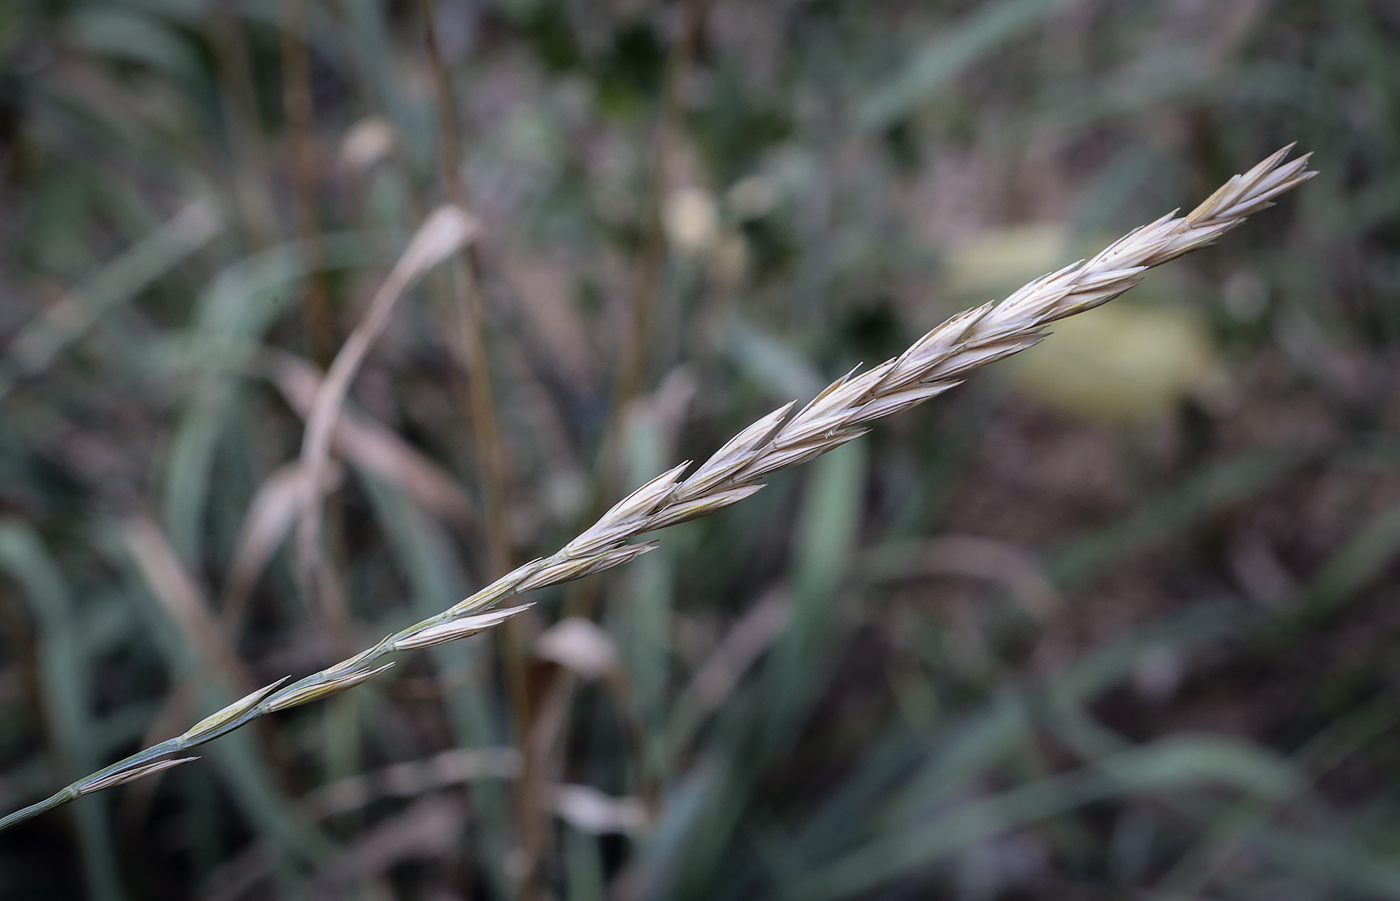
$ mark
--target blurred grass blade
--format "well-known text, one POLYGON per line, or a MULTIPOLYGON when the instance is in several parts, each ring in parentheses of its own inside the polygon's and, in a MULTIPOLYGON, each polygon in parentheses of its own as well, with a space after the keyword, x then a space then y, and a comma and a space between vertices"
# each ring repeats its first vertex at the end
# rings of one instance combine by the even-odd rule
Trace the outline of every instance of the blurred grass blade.
POLYGON ((1308 781, 1292 764, 1253 744, 1221 736, 1176 734, 1098 761, 1097 767, 1113 781, 1125 786, 1140 786, 1148 790, 1190 787, 1201 782, 1209 782, 1263 798, 1284 799, 1296 796, 1306 788, 1308 781))
POLYGON ((551 626, 534 641, 533 649, 536 655, 565 667, 585 679, 594 680, 615 680, 625 677, 620 664, 620 655, 610 635, 591 620, 581 617, 568 617, 551 626))
POLYGON ((879 581, 954 575, 1000 584, 1014 596, 1029 615, 1041 620, 1049 618, 1063 603, 1060 594, 1044 575, 1037 560, 1014 543, 969 535, 943 534, 926 540, 887 544, 865 555, 864 566, 870 579, 879 581))
POLYGON ((158 230, 118 256, 85 283, 69 292, 20 333, 8 350, 20 377, 32 377, 47 368, 61 351, 79 338, 103 315, 113 308, 132 299, 224 230, 225 222, 213 200, 202 199, 189 204, 158 230))
MULTIPOLYGON (((61 758, 65 779, 74 780, 99 767, 98 750, 91 728, 90 669, 79 652, 73 628, 75 619, 71 596, 58 569, 37 534, 23 521, 0 518, 0 568, 21 587, 36 623, 44 708, 61 758)), ((79 803, 74 810, 85 876, 90 894, 97 901, 119 901, 122 897, 118 863, 111 836, 99 803, 79 803)))
MULTIPOLYGON (((362 319, 337 354, 310 408, 302 444, 301 458, 305 474, 303 489, 309 492, 298 532, 298 563, 305 573, 321 573, 324 568, 319 548, 322 497, 321 490, 335 426, 346 401, 351 383, 375 341, 387 326, 395 306, 425 273, 459 250, 473 238, 480 224, 457 206, 441 206, 427 217, 376 293, 362 319)), ((315 602, 328 622, 346 623, 349 611, 337 608, 328 586, 323 585, 315 602)), ((306 578, 304 585, 319 584, 316 579, 306 578)))
POLYGON ((672 704, 667 746, 668 753, 673 756, 684 753, 707 718, 723 705, 733 692, 741 678, 786 628, 790 612, 790 599, 784 591, 774 591, 765 595, 740 619, 732 626, 711 655, 695 673, 690 683, 672 704))
POLYGON ((519 752, 510 747, 451 749, 424 760, 394 764, 381 770, 353 776, 319 787, 302 798, 301 807, 311 816, 321 819, 359 809, 384 798, 408 798, 453 785, 481 779, 512 779, 518 775, 521 764, 519 752))
POLYGON ((565 829, 563 864, 566 875, 566 898, 570 901, 606 901, 608 896, 603 868, 602 849, 597 837, 575 829, 565 829))
POLYGON ((802 403, 814 396, 825 386, 820 376, 806 359, 786 344, 760 329, 757 325, 736 316, 727 321, 722 333, 723 350, 736 367, 770 391, 773 396, 782 400, 794 398, 802 403))
MULTIPOLYGON (((429 103, 412 103, 406 98, 390 37, 392 30, 387 20, 385 8, 375 0, 346 0, 341 6, 345 16, 335 18, 335 24, 344 28, 343 39, 351 51, 345 62, 357 72, 372 109, 387 114, 401 137, 403 149, 417 176, 432 172, 435 151, 433 110, 429 103)), ((314 39, 319 30, 313 15, 309 37, 314 39)))
POLYGON ((139 4, 112 4, 104 7, 79 8, 69 22, 69 39, 80 48, 96 55, 125 62, 141 64, 163 72, 171 81, 193 83, 201 76, 200 62, 187 41, 183 40, 178 32, 160 19, 138 10, 139 4))
POLYGON ((468 821, 468 813, 465 803, 455 795, 431 795, 420 799, 405 809, 378 821, 367 829, 334 859, 326 863, 313 878, 303 897, 318 898, 353 898, 352 887, 366 882, 383 884, 389 871, 404 862, 422 857, 430 859, 448 857, 453 854, 468 821))
POLYGON ((1290 447, 1253 452, 1212 464, 1191 475, 1157 498, 1139 505, 1128 518, 1110 528, 1068 541, 1047 554, 1046 571, 1052 582, 1063 590, 1078 587, 1101 573, 1108 567, 1147 547, 1175 536, 1201 520, 1228 506, 1253 496, 1316 457, 1316 449, 1290 447))
POLYGON ((648 818, 644 804, 635 797, 614 798, 590 786, 571 784, 554 785, 551 801, 554 811, 565 823, 578 830, 592 834, 640 834, 648 827, 648 818))
MULTIPOLYGON (((223 608, 220 619, 224 629, 236 629, 257 582, 294 525, 307 494, 301 483, 304 477, 304 470, 299 460, 284 465, 273 471, 258 488, 244 517, 231 566, 225 584, 223 608)), ((328 491, 344 477, 339 467, 327 467, 328 491)))
POLYGON ((962 21, 936 37, 915 54, 895 77, 868 95, 856 109, 856 122, 863 128, 874 130, 884 129, 910 114, 922 103, 970 67, 1006 43, 1032 30, 1057 11, 1080 0, 1002 0, 996 3, 984 3, 962 21))
POLYGON ((1266 825, 1250 833, 1250 848, 1268 857, 1293 880, 1305 876, 1318 880, 1335 891, 1342 886, 1348 887, 1359 897, 1400 899, 1400 860, 1389 847, 1378 853, 1367 848, 1363 837, 1355 834, 1329 835, 1306 835, 1279 827, 1266 825))
MULTIPOLYGON (((206 508, 217 441, 227 421, 234 392, 233 374, 243 372, 261 341, 261 336, 287 309, 280 299, 287 286, 305 275, 299 245, 289 242, 244 258, 222 269, 200 296, 198 318, 189 335, 186 348, 186 361, 193 387, 173 439, 165 466, 163 519, 170 539, 183 560, 191 564, 201 560, 206 508)), ((362 265, 374 256, 362 235, 338 234, 322 237, 323 262, 329 269, 362 265)))
MULTIPOLYGON (((637 764, 647 769, 660 765, 660 734, 664 720, 664 706, 670 679, 672 621, 675 586, 675 549, 667 544, 635 563, 627 576, 625 605, 610 624, 618 631, 631 685, 636 693, 635 702, 646 737, 648 759, 637 764)), ((664 388, 647 397, 634 400, 623 417, 622 427, 628 489, 633 489, 647 482, 655 473, 663 470, 673 455, 674 436, 666 433, 678 427, 684 405, 671 417, 661 408, 664 388)))
MULTIPOLYGON (((895 823, 909 819, 918 810, 937 803, 986 768, 1002 763, 1023 746, 1032 725, 1030 687, 1008 689, 983 706, 981 710, 945 731, 923 754, 924 760, 920 768, 912 773, 882 816, 885 822, 895 823)), ((1045 681, 1036 690, 1050 694, 1056 703, 1064 707, 1081 706, 1129 675, 1148 648, 1188 648, 1223 635, 1229 623, 1212 611, 1200 611, 1152 628, 1144 629, 1086 655, 1067 670, 1045 681)))
POLYGON ((1136 633, 1090 654, 1066 671, 1046 681, 1002 692, 974 713, 939 729, 931 739, 918 739, 899 726, 891 727, 885 739, 873 745, 854 771, 788 843, 790 851, 773 864, 780 868, 777 879, 796 878, 867 837, 900 834, 931 810, 940 810, 980 776, 1011 762, 1031 740, 1040 706, 1060 711, 1081 706, 1130 674, 1146 649, 1166 647, 1182 650, 1221 636, 1227 624, 1220 616, 1203 610, 1136 633))
MULTIPOLYGON (((422 507, 435 515, 462 526, 477 526, 475 504, 454 477, 387 427, 358 411, 345 408, 334 428, 333 440, 336 453, 348 462, 396 485, 422 507)), ((303 419, 308 418, 323 381, 322 375, 312 363, 291 354, 265 349, 259 361, 259 368, 265 370, 292 409, 303 419)))
POLYGON ((1303 601, 1304 613, 1309 616, 1323 615, 1332 611, 1378 575, 1400 552, 1400 504, 1382 512, 1364 526, 1335 554, 1326 563, 1305 590, 1303 601))
POLYGON ((973 801, 931 818, 924 816, 900 829, 894 829, 850 852, 822 862, 783 892, 781 896, 819 901, 855 896, 914 868, 923 868, 961 850, 998 835, 1100 800, 1137 793, 1176 792, 1214 783, 1250 794, 1288 796, 1294 793, 1301 779, 1277 758, 1242 743, 1210 737, 1176 737, 1133 749, 1102 761, 1098 766, 1039 780, 988 798, 973 801))
POLYGON ((814 463, 796 528, 792 585, 792 604, 787 628, 772 650, 768 673, 770 710, 765 727, 771 749, 777 749, 792 740, 810 705, 825 687, 833 630, 838 616, 837 603, 859 535, 868 456, 864 443, 854 442, 825 455, 814 463))
POLYGON ((205 668, 213 669, 226 684, 246 692, 255 684, 231 647, 230 641, 212 611, 206 594, 182 564, 159 526, 147 517, 137 515, 126 520, 122 528, 127 546, 151 593, 180 630, 183 638, 191 648, 196 648, 205 668))
POLYGON ((723 766, 713 761, 706 761, 688 771, 671 786, 662 808, 665 813, 650 833, 638 840, 638 850, 625 869, 614 880, 610 897, 626 901, 675 897, 681 869, 690 861, 697 839, 704 839, 707 813, 727 775, 723 766))

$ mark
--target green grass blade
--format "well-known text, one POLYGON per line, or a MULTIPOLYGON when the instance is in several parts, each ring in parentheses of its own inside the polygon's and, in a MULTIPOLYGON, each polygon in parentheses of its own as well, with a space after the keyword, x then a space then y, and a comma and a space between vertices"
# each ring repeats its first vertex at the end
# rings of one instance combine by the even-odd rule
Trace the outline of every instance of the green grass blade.
POLYGON ((15 360, 22 375, 31 376, 45 369, 61 351, 78 339, 103 315, 138 295, 186 258, 222 232, 224 223, 213 201, 205 199, 189 205, 154 233, 119 255, 68 295, 53 309, 25 328, 10 347, 10 354, 15 360))
POLYGON ((855 896, 910 870, 923 867, 979 842, 1100 800, 1135 793, 1175 792, 1206 784, 1219 784, 1247 793, 1269 796, 1288 796, 1296 792, 1300 779, 1285 763, 1250 746, 1214 737, 1176 737, 1133 749, 1100 762, 1098 766, 1036 781, 996 796, 968 803, 932 819, 922 818, 821 865, 781 893, 783 897, 823 900, 855 896))
MULTIPOLYGON (((200 560, 204 519, 215 453, 222 428, 229 422, 235 379, 267 329, 292 308, 283 302, 295 281, 305 276, 303 256, 295 243, 287 243, 249 257, 222 270, 201 298, 199 316, 188 341, 187 358, 195 383, 190 401, 174 435, 165 469, 164 522, 174 545, 187 562, 200 560)), ((341 268, 364 263, 368 252, 363 237, 344 234, 323 237, 324 261, 328 268, 341 268)))
MULTIPOLYGON (((0 566, 22 589, 36 623, 45 708, 68 779, 74 779, 97 768, 97 744, 91 731, 90 671, 79 651, 74 628, 75 616, 69 589, 38 535, 26 524, 14 519, 0 520, 0 566)), ((122 897, 118 863, 112 840, 100 804, 90 801, 76 805, 75 814, 85 874, 92 897, 101 901, 117 901, 122 897)), ((36 813, 46 808, 43 803, 31 809, 36 813)))
POLYGON ((837 604, 859 534, 869 451, 863 442, 852 442, 814 461, 796 531, 792 581, 793 605, 787 629, 774 647, 766 674, 771 702, 765 730, 771 752, 791 742, 823 687, 838 617, 837 604))
POLYGON ((1250 453, 1213 464, 1190 476, 1155 499, 1139 505, 1127 519, 1111 527, 1068 542, 1047 554, 1047 575, 1061 588, 1079 587, 1114 564, 1143 549, 1174 537, 1219 510, 1252 497, 1314 458, 1314 453, 1290 447, 1250 453))
POLYGON ((999 3, 983 4, 955 26, 935 37, 914 55, 894 78, 868 95, 857 108, 856 121, 863 128, 874 130, 886 128, 912 113, 924 101, 946 86, 963 72, 1006 43, 1034 29, 1052 14, 1078 0, 1003 0, 999 3))

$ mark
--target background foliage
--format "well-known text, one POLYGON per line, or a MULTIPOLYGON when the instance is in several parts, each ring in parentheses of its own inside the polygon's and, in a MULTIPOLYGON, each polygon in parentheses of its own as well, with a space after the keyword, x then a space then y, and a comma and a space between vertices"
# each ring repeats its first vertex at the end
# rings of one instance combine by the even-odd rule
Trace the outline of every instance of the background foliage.
POLYGON ((703 458, 744 423, 861 362, 883 360, 949 313, 1007 291, 1209 191, 1289 140, 1314 153, 1321 176, 1275 210, 940 401, 893 421, 720 515, 663 532, 661 549, 608 577, 539 595, 536 621, 419 655, 362 688, 220 739, 202 760, 0 833, 0 898, 1157 898, 1376 898, 1400 896, 1396 555, 1400 548, 1400 306, 1400 14, 1384 0, 1011 0, 924 3, 593 0, 13 0, 0 6, 0 800, 6 812, 188 724, 252 685, 310 672, 460 598, 494 574, 490 536, 517 562, 558 548, 612 498, 681 460, 703 458), (338 626, 298 580, 292 483, 309 393, 411 232, 448 193, 444 152, 484 226, 477 259, 504 457, 507 529, 488 526, 452 272, 444 267, 403 304, 354 385, 322 549, 350 617, 338 626), (450 77, 460 148, 444 136, 424 10, 450 77))

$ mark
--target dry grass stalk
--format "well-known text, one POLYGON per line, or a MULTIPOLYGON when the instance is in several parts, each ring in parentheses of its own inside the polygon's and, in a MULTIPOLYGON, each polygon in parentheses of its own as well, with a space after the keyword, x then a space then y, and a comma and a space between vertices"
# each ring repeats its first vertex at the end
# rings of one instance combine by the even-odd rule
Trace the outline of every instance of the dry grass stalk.
POLYGON ((282 98, 291 162, 292 207, 296 230, 303 251, 307 277, 300 307, 309 356, 318 365, 327 366, 335 353, 334 323, 331 308, 329 282, 323 259, 324 253, 321 242, 320 173, 312 96, 310 55, 307 43, 307 13, 305 0, 281 0, 280 44, 282 68, 282 98))
POLYGON ((613 393, 613 419, 618 420, 626 404, 643 390, 650 361, 665 264, 665 234, 662 222, 662 202, 674 179, 674 159, 680 151, 680 123, 684 116, 703 29, 706 0, 685 0, 677 6, 677 18, 662 91, 662 100, 653 137, 650 160, 651 171, 641 217, 641 235, 628 294, 628 329, 619 351, 620 356, 613 393))
POLYGON ((316 395, 306 419, 301 456, 306 496, 298 536, 298 552, 303 584, 315 587, 319 609, 328 623, 343 628, 349 619, 319 548, 322 519, 322 491, 334 433, 351 384, 374 342, 387 326, 397 303, 426 272, 460 249, 478 231, 477 221, 455 206, 444 205, 430 214, 371 301, 368 311, 336 355, 316 395))
MULTIPOLYGON (((340 419, 334 426, 332 437, 334 456, 377 476, 394 485, 428 513, 474 534, 483 528, 474 503, 452 475, 400 437, 391 429, 360 411, 342 409, 340 419)), ((307 360, 270 348, 264 348, 255 369, 270 380, 295 413, 304 419, 309 416, 322 385, 322 373, 307 360)))
MULTIPOLYGON (((454 270, 453 287, 461 341, 461 351, 467 378, 467 403, 480 473, 483 514, 488 527, 485 538, 491 577, 511 568, 510 533, 507 499, 510 475, 494 400, 488 353, 488 334, 483 291, 482 265, 473 244, 461 247, 454 270)), ((438 127, 441 154, 440 169, 449 201, 462 209, 472 208, 461 175, 462 150, 459 136, 462 131, 449 70, 439 47, 432 0, 419 0, 424 27, 425 44, 439 120, 438 127)))
MULTIPOLYGON (((835 381, 790 419, 791 402, 744 429, 686 478, 687 463, 658 476, 617 503, 592 526, 553 555, 527 563, 440 614, 387 637, 357 655, 285 687, 276 682, 224 708, 180 736, 132 756, 72 784, 50 798, 0 819, 1 829, 96 790, 146 775, 157 760, 219 737, 267 713, 299 705, 344 691, 389 667, 378 662, 392 653, 455 640, 498 624, 525 607, 482 612, 526 591, 559 584, 621 565, 652 549, 655 545, 626 543, 636 536, 711 513, 738 502, 762 488, 762 476, 807 461, 863 434, 871 421, 907 409, 955 386, 970 370, 1033 346, 1045 336, 1044 327, 1059 319, 1094 308, 1135 286, 1147 269, 1207 245, 1315 174, 1306 168, 1308 155, 1284 164, 1290 145, 1228 182, 1185 218, 1170 214, 1123 237, 1092 258, 1034 280, 1003 301, 989 303, 956 316, 929 332, 901 355, 856 376, 854 372, 835 381)), ((320 442, 328 444, 335 403, 322 409, 320 442)), ((327 382, 337 381, 334 365, 327 382)))
POLYGON ((234 203, 241 221, 245 240, 252 249, 264 249, 282 240, 272 195, 272 180, 265 139, 260 126, 256 93, 244 25, 238 14, 236 0, 215 0, 206 6, 209 22, 208 31, 213 52, 220 106, 232 151, 230 155, 234 203))
MULTIPOLYGON (((454 263, 451 281, 459 327, 466 400, 480 478, 482 510, 486 527, 487 577, 495 578, 513 566, 510 519, 507 503, 510 475, 493 395, 481 261, 474 245, 463 246, 454 263)), ((432 0, 420 0, 419 5, 439 122, 440 169, 449 200, 461 208, 469 208, 467 189, 461 176, 461 127, 450 71, 440 49, 432 0)), ((527 730, 531 711, 527 674, 527 644, 519 621, 508 624, 498 635, 506 689, 517 730, 527 730)), ((533 812, 528 793, 532 779, 522 779, 515 797, 518 824, 528 822, 533 812)))

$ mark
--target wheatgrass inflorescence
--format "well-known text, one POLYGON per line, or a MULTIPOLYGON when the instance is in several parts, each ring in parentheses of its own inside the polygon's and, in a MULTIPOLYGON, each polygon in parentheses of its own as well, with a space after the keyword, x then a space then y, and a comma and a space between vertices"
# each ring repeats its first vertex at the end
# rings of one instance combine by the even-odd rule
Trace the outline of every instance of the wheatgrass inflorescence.
MULTIPOLYGON (((557 553, 525 564, 443 612, 392 635, 351 658, 287 685, 278 682, 250 693, 180 735, 127 758, 74 783, 45 800, 0 819, 1 829, 78 798, 197 758, 172 756, 242 727, 257 717, 326 697, 360 684, 393 664, 381 661, 389 655, 452 641, 498 625, 530 605, 489 610, 526 591, 567 582, 623 564, 653 549, 652 543, 630 544, 632 538, 727 507, 762 489, 765 475, 812 459, 863 434, 869 423, 916 405, 955 386, 971 370, 1033 346, 1045 337, 1044 327, 1055 321, 1096 307, 1132 288, 1148 269, 1207 245, 1315 174, 1307 169, 1307 155, 1285 163, 1286 147, 1229 181, 1184 218, 1170 214, 1123 237, 1093 257, 1032 281, 1006 299, 969 310, 934 328, 899 356, 861 373, 840 377, 792 417, 790 402, 748 426, 686 477, 687 463, 676 467, 630 493, 557 553)), ((381 319, 397 294, 431 262, 440 261, 469 236, 473 226, 464 213, 438 211, 389 278, 381 319)), ((368 341, 352 341, 339 353, 318 407, 334 410, 368 341)), ((316 437, 308 457, 323 458, 329 413, 307 427, 316 437)))

